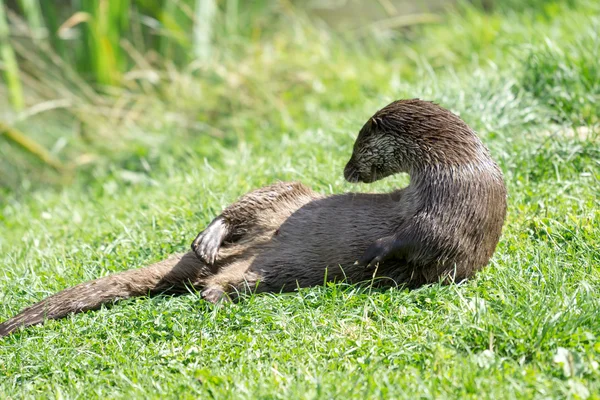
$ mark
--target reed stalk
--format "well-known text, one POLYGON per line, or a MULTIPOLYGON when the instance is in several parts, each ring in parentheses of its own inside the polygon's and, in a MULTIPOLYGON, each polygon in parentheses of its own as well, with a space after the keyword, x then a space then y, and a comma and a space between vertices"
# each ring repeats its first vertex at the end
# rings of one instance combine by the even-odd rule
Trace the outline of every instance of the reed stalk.
POLYGON ((215 0, 196 0, 194 28, 194 55, 201 60, 208 60, 211 55, 212 49, 212 44, 213 26, 216 13, 216 4, 215 0))
POLYGON ((48 150, 32 139, 20 131, 1 122, 0 123, 0 136, 7 137, 8 141, 16 145, 45 164, 56 170, 61 170, 64 168, 61 162, 52 155, 48 150))
POLYGON ((17 110, 22 110, 24 106, 24 100, 21 82, 19 75, 19 67, 16 59, 15 54, 10 42, 10 32, 6 16, 4 0, 0 0, 0 59, 3 64, 3 74, 7 86, 11 105, 17 110))

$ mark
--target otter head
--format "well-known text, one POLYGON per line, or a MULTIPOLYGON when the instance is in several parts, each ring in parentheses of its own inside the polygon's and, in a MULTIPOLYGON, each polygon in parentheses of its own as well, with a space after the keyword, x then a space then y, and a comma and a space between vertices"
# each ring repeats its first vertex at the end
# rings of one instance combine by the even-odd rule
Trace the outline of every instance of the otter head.
POLYGON ((378 125, 379 121, 374 116, 367 121, 360 131, 353 148, 353 153, 344 170, 344 177, 349 182, 359 182, 370 183, 393 174, 406 171, 406 166, 404 161, 397 150, 399 146, 394 134, 391 134, 378 125))
POLYGON ((369 183, 397 173, 405 172, 411 174, 432 165, 437 168, 471 162, 485 153, 485 148, 476 135, 461 119, 447 110, 433 103, 416 99, 395 101, 379 111, 367 121, 360 131, 355 142, 352 155, 344 170, 344 176, 347 181, 369 183))

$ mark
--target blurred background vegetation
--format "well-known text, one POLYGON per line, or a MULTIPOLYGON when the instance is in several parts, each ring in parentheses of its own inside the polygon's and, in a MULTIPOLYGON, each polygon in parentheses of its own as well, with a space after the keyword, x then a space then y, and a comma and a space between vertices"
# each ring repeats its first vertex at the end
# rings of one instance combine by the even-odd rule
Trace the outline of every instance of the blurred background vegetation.
POLYGON ((519 91, 545 100, 555 122, 579 126, 598 122, 600 85, 598 38, 597 8, 592 1, 484 0, 469 2, 434 0, 310 0, 171 0, 0 0, 0 194, 17 193, 48 184, 58 185, 119 171, 135 181, 141 179, 160 162, 160 152, 169 152, 176 160, 193 152, 200 155, 235 144, 241 137, 302 129, 307 113, 324 107, 331 112, 353 109, 366 97, 402 97, 402 83, 423 80, 423 69, 431 80, 439 74, 466 75, 475 67, 514 69, 519 91), (570 13, 573 25, 552 29, 555 15, 568 22, 570 13), (578 21, 583 14, 589 19, 583 28, 578 21), (545 35, 536 34, 543 25, 545 35))

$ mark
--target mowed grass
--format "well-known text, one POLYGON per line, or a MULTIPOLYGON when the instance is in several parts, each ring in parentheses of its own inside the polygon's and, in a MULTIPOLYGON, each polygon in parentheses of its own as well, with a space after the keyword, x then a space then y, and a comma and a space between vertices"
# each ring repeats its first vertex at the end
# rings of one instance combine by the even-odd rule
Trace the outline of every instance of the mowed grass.
POLYGON ((175 128, 163 132, 161 145, 125 158, 119 153, 112 161, 81 173, 68 188, 10 192, 2 201, 0 241, 0 319, 5 320, 27 306, 67 286, 129 268, 140 267, 187 249, 192 239, 220 210, 245 192, 278 180, 299 180, 325 194, 351 191, 383 191, 407 184, 407 176, 392 177, 372 185, 345 184, 341 175, 359 128, 373 112, 395 98, 419 97, 436 101, 460 114, 481 136, 504 171, 509 193, 509 212, 503 238, 490 265, 469 282, 451 286, 434 285, 417 290, 377 290, 338 283, 282 295, 252 295, 240 303, 212 307, 196 294, 127 300, 99 311, 76 315, 0 339, 0 393, 3 398, 499 398, 600 398, 600 131, 597 125, 600 74, 597 64, 599 50, 597 5, 583 2, 576 7, 550 4, 541 17, 531 20, 531 11, 484 13, 474 10, 452 15, 440 26, 425 28, 410 42, 382 43, 383 51, 343 42, 310 27, 283 30, 261 45, 277 49, 276 61, 261 52, 222 67, 241 71, 236 84, 218 79, 203 85, 203 96, 217 111, 208 122, 227 133, 223 138, 187 137, 175 128), (219 109, 217 99, 230 98, 219 109))

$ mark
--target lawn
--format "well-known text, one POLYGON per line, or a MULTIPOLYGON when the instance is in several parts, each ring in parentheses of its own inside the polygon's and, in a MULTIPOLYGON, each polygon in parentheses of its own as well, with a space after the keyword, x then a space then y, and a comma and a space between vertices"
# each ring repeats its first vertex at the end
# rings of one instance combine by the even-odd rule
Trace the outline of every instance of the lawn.
POLYGON ((280 180, 299 180, 322 193, 387 190, 408 184, 408 176, 391 177, 372 185, 345 183, 342 171, 360 127, 375 110, 398 98, 418 97, 435 101, 459 114, 481 137, 503 170, 509 193, 508 217, 500 244, 489 266, 466 284, 448 286, 434 285, 411 291, 398 288, 377 290, 338 283, 288 294, 249 296, 239 303, 213 307, 194 293, 179 297, 162 296, 123 301, 114 306, 33 327, 0 340, 0 398, 340 398, 544 398, 600 399, 600 25, 600 6, 593 1, 537 2, 534 6, 484 11, 469 5, 441 15, 441 21, 385 36, 369 32, 355 36, 342 35, 289 10, 267 33, 222 49, 211 68, 166 71, 160 99, 144 102, 148 119, 133 127, 122 122, 118 136, 101 136, 90 144, 45 113, 14 125, 49 147, 66 163, 76 163, 82 154, 94 159, 62 177, 0 142, 0 157, 14 156, 18 171, 5 164, 0 171, 11 173, 0 196, 0 321, 60 289, 114 272, 140 267, 188 249, 193 238, 221 209, 247 191, 280 180), (200 131, 178 122, 176 111, 201 121, 200 131))

